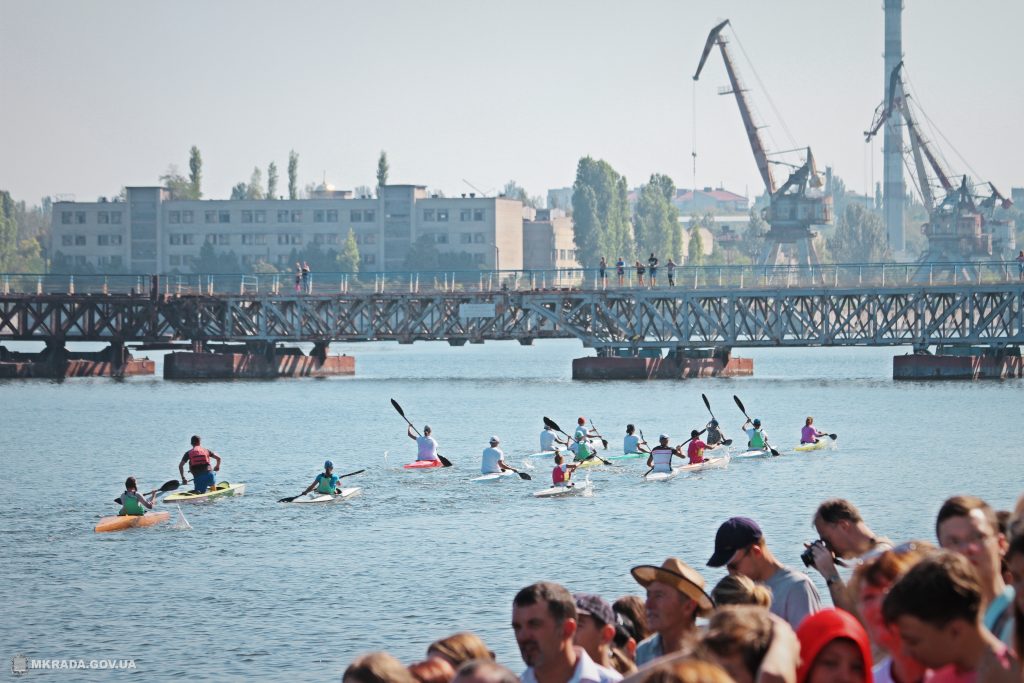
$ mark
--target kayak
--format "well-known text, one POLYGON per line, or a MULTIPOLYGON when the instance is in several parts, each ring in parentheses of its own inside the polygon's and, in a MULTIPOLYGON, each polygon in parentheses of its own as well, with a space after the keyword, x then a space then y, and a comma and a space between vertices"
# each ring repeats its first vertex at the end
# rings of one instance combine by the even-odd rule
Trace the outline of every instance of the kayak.
POLYGON ((650 454, 637 452, 632 452, 623 454, 606 456, 601 456, 610 461, 639 459, 645 458, 650 454))
POLYGON ((565 497, 585 494, 593 489, 593 486, 589 479, 583 482, 575 483, 568 486, 554 486, 550 488, 534 492, 532 495, 537 498, 546 498, 565 497))
MULTIPOLYGON (((556 453, 562 453, 569 461, 573 456, 572 451, 563 446, 556 451, 552 450, 539 451, 525 456, 526 458, 547 457, 553 458, 556 453)), ((603 443, 598 439, 589 439, 589 445, 592 452, 596 452, 604 450, 603 443)))
POLYGON ((802 452, 806 452, 825 449, 831 447, 833 440, 829 437, 824 437, 815 443, 804 444, 794 447, 793 451, 802 452))
POLYGON ((406 464, 402 467, 405 469, 416 470, 431 469, 443 467, 443 463, 439 460, 419 460, 414 462, 406 464))
POLYGON ((725 455, 719 457, 709 458, 705 459, 703 463, 690 464, 677 468, 681 473, 696 472, 711 469, 715 469, 724 468, 728 466, 731 456, 725 455))
POLYGON ((219 497, 238 496, 244 495, 246 484, 242 483, 238 484, 231 484, 227 482, 221 482, 210 488, 204 493, 197 493, 193 491, 178 492, 167 496, 163 499, 167 503, 197 502, 219 497))
POLYGON ((747 459, 767 457, 771 456, 771 450, 751 449, 731 456, 734 459, 747 459))
POLYGON ((485 483, 503 481, 511 476, 515 477, 516 473, 509 470, 501 472, 484 474, 470 480, 475 483, 485 483))
POLYGON ((290 502, 295 503, 309 504, 314 503, 330 503, 345 500, 359 493, 362 489, 358 487, 343 488, 339 494, 327 494, 311 492, 305 496, 299 497, 290 502))
POLYGON ((680 474, 682 470, 682 467, 677 467, 668 472, 652 472, 644 476, 645 481, 651 482, 668 481, 674 478, 680 474))
POLYGON ((166 511, 159 511, 155 512, 148 512, 143 515, 123 515, 107 516, 100 519, 94 530, 96 533, 118 531, 130 528, 152 526, 169 520, 170 512, 166 511))

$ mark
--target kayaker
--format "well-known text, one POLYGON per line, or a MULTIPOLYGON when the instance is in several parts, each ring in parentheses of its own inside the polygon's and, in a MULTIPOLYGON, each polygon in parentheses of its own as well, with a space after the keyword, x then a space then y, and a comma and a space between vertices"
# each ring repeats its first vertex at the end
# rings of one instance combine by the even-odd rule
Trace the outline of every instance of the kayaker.
POLYGON ((689 464, 699 464, 704 462, 704 456, 705 450, 710 450, 716 447, 706 443, 699 438, 700 434, 699 430, 692 430, 690 442, 688 446, 687 455, 689 460, 689 464))
POLYGON ((716 446, 722 443, 726 440, 724 434, 721 430, 717 419, 713 418, 706 426, 706 443, 710 446, 716 446))
POLYGON ((125 491, 119 496, 118 501, 122 506, 118 513, 119 516, 140 516, 145 514, 147 509, 152 510, 155 499, 158 491, 152 492, 148 501, 142 495, 138 493, 136 478, 129 476, 125 482, 125 491))
POLYGON ((635 426, 632 424, 627 424, 626 429, 626 436, 624 436, 623 449, 624 454, 639 453, 649 453, 649 449, 643 448, 648 444, 635 434, 635 426))
POLYGON ((652 468, 652 472, 664 472, 668 473, 672 471, 671 461, 673 456, 677 456, 682 457, 680 451, 675 447, 669 446, 669 437, 666 433, 659 436, 659 445, 652 449, 647 460, 647 466, 652 468))
POLYGON ((424 426, 422 436, 417 436, 411 424, 407 429, 408 436, 417 443, 418 452, 417 457, 417 461, 435 461, 439 460, 437 453, 437 442, 432 436, 432 431, 429 425, 424 426))
POLYGON ((802 429, 801 434, 801 444, 811 444, 818 443, 820 437, 826 436, 826 433, 817 430, 813 425, 813 416, 808 416, 802 429))
POLYGON ((318 474, 313 482, 299 495, 304 495, 316 489, 317 493, 321 494, 334 495, 340 493, 339 485, 339 477, 333 474, 333 461, 327 460, 324 464, 324 472, 318 474))
POLYGON ((552 471, 552 478, 553 486, 558 487, 571 486, 570 478, 577 467, 577 464, 565 464, 564 457, 561 453, 556 453, 554 458, 555 466, 552 471))
POLYGON ((574 462, 578 463, 582 463, 596 456, 596 452, 591 449, 587 436, 583 434, 577 434, 575 443, 568 448, 574 453, 574 462))
POLYGON ((558 445, 564 445, 568 444, 565 440, 559 439, 557 435, 551 427, 546 423, 543 430, 540 434, 540 451, 554 451, 558 450, 558 445))
POLYGON ((503 462, 504 453, 499 447, 500 441, 497 436, 492 436, 489 441, 489 447, 483 450, 482 457, 481 474, 499 473, 512 469, 503 462))
POLYGON ((184 466, 187 461, 189 469, 193 477, 194 492, 203 493, 216 485, 215 472, 219 471, 221 460, 220 456, 202 446, 200 437, 194 434, 191 438, 191 449, 185 453, 179 463, 179 471, 183 485, 188 483, 184 473, 184 466), (216 459, 216 464, 211 471, 210 464, 210 458, 216 459))
POLYGON ((578 440, 581 434, 586 438, 600 438, 596 431, 597 430, 587 430, 585 417, 580 416, 577 421, 577 426, 574 432, 574 439, 578 440))
POLYGON ((755 418, 752 422, 749 420, 743 424, 741 428, 748 435, 748 447, 752 449, 766 450, 768 449, 766 432, 761 428, 761 422, 759 418, 755 418), (746 427, 751 424, 751 429, 746 427))

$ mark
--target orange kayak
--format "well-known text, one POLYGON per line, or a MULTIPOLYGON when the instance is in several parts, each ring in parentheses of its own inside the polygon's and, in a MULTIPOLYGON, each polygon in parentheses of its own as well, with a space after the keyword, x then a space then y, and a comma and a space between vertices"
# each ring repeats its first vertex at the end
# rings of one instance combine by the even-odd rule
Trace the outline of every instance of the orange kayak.
POLYGON ((94 529, 95 532, 113 532, 135 527, 143 527, 155 525, 169 520, 170 512, 166 511, 160 511, 156 512, 149 512, 143 515, 119 515, 103 517, 94 529))

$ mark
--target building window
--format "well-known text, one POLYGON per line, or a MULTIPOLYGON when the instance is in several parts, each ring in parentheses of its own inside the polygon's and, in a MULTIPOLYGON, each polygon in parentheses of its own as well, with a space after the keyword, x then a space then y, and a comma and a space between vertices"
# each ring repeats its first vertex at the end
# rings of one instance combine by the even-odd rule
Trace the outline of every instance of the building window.
POLYGON ((474 233, 473 238, 474 243, 481 244, 485 242, 485 238, 484 233, 480 232, 476 232, 478 233, 474 233))
POLYGON ((303 210, 292 210, 290 214, 290 219, 292 223, 301 223, 303 220, 303 210))
POLYGON ((338 222, 339 218, 338 210, 334 209, 326 210, 326 222, 333 223, 338 222))
POLYGON ((375 222, 375 210, 365 210, 363 213, 363 222, 375 222))
POLYGON ((78 255, 74 257, 75 265, 79 266, 83 266, 87 265, 87 260, 86 256, 82 255, 78 255))
POLYGON ((435 219, 435 211, 432 209, 424 209, 423 214, 423 220, 426 222, 433 222, 435 219))
POLYGON ((302 234, 298 233, 294 233, 290 235, 290 243, 294 245, 301 245, 303 242, 303 238, 302 234))
POLYGON ((472 233, 460 233, 460 244, 471 244, 473 240, 473 236, 472 233))
POLYGON ((194 245, 195 241, 195 233, 186 233, 182 235, 182 245, 194 245))
POLYGON ((267 241, 266 240, 267 237, 266 234, 256 234, 256 245, 266 245, 267 241))
POLYGON ((255 223, 260 224, 266 223, 266 210, 256 210, 254 213, 255 223))
POLYGON ((179 233, 173 233, 169 235, 169 245, 180 245, 182 242, 182 235, 179 233))
POLYGON ((110 257, 110 264, 112 267, 119 268, 122 266, 122 257, 119 255, 115 255, 110 257))
POLYGON ((277 223, 288 223, 289 214, 288 210, 277 210, 277 223))
POLYGON ((97 246, 109 246, 109 236, 104 234, 97 235, 97 246))
POLYGON ((122 236, 119 234, 109 235, 111 245, 122 245, 122 236))
POLYGON ((241 210, 241 222, 244 224, 248 224, 253 223, 253 210, 241 210))
POLYGON ((97 223, 102 224, 109 224, 109 213, 106 211, 99 211, 97 215, 97 223))
POLYGON ((217 219, 217 212, 214 210, 206 210, 204 213, 204 219, 205 223, 209 224, 216 223, 217 219))
MULTIPOLYGON (((122 212, 117 211, 115 212, 110 212, 110 222, 113 224, 122 224, 122 212)), ((191 218, 190 220, 187 222, 191 222, 191 218)), ((121 257, 117 257, 118 259, 121 257)))
POLYGON ((287 245, 289 242, 289 235, 286 233, 279 233, 277 236, 279 245, 287 245))
POLYGON ((449 218, 449 214, 447 209, 438 209, 437 214, 437 222, 448 222, 449 218))
POLYGON ((350 210, 350 221, 354 223, 358 222, 362 222, 362 216, 363 212, 358 210, 350 210))
POLYGON ((482 264, 485 262, 485 258, 484 254, 473 254, 473 260, 475 264, 482 264))
POLYGON ((219 211, 219 223, 225 224, 230 223, 230 211, 223 210, 225 211, 219 211))
POLYGON ((484 220, 484 209, 473 209, 473 220, 478 222, 484 220))
MULTIPOLYGON (((182 210, 182 223, 187 224, 193 224, 193 210, 182 210)), ((120 213, 114 215, 118 219, 111 222, 115 223, 120 223, 120 213)))
POLYGON ((62 235, 62 246, 73 246, 74 242, 74 236, 69 234, 64 234, 66 235, 62 235))
POLYGON ((230 234, 225 233, 221 233, 217 235, 217 245, 230 245, 230 234))
POLYGON ((323 223, 325 214, 324 215, 324 210, 318 210, 314 210, 313 215, 313 219, 314 223, 323 223))
POLYGON ((86 213, 83 211, 76 211, 75 214, 76 224, 86 224, 86 213))
POLYGON ((363 243, 369 245, 375 245, 377 242, 377 234, 366 234, 363 239, 363 243))
POLYGON ((61 214, 61 223, 67 225, 72 224, 73 220, 72 219, 72 215, 73 215, 71 211, 63 211, 61 214))
POLYGON ((168 215, 168 220, 170 224, 180 224, 181 220, 181 211, 170 211, 168 215))
POLYGON ((82 235, 75 235, 75 246, 86 246, 86 236, 82 235))
POLYGON ((376 263, 376 254, 364 254, 360 256, 363 263, 368 265, 372 265, 376 263))
POLYGON ((169 264, 172 266, 181 266, 181 255, 169 255, 169 264))
POLYGON ((439 244, 449 244, 449 235, 446 233, 440 233, 435 236, 435 242, 439 244))
POLYGON ((469 209, 460 209, 460 222, 467 222, 471 220, 472 216, 472 211, 469 209))
POLYGON ((255 234, 251 233, 242 234, 241 245, 253 245, 254 243, 255 234))

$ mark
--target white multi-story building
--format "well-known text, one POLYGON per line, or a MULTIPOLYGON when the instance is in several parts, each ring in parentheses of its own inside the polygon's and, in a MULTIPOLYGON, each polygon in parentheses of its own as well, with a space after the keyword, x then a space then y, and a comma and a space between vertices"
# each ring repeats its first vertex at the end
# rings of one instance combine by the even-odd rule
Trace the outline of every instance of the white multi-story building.
POLYGON ((421 239, 429 242, 442 254, 466 254, 466 260, 483 269, 522 269, 524 241, 521 201, 504 198, 465 197, 451 198, 429 195, 423 185, 391 185, 382 187, 377 198, 353 197, 351 193, 324 190, 302 200, 174 200, 163 187, 129 187, 126 201, 60 202, 54 203, 51 251, 55 267, 145 273, 190 272, 204 244, 210 244, 216 253, 235 253, 244 271, 262 261, 290 271, 292 254, 310 245, 341 252, 351 228, 359 248, 362 272, 405 271, 410 250, 421 239))

